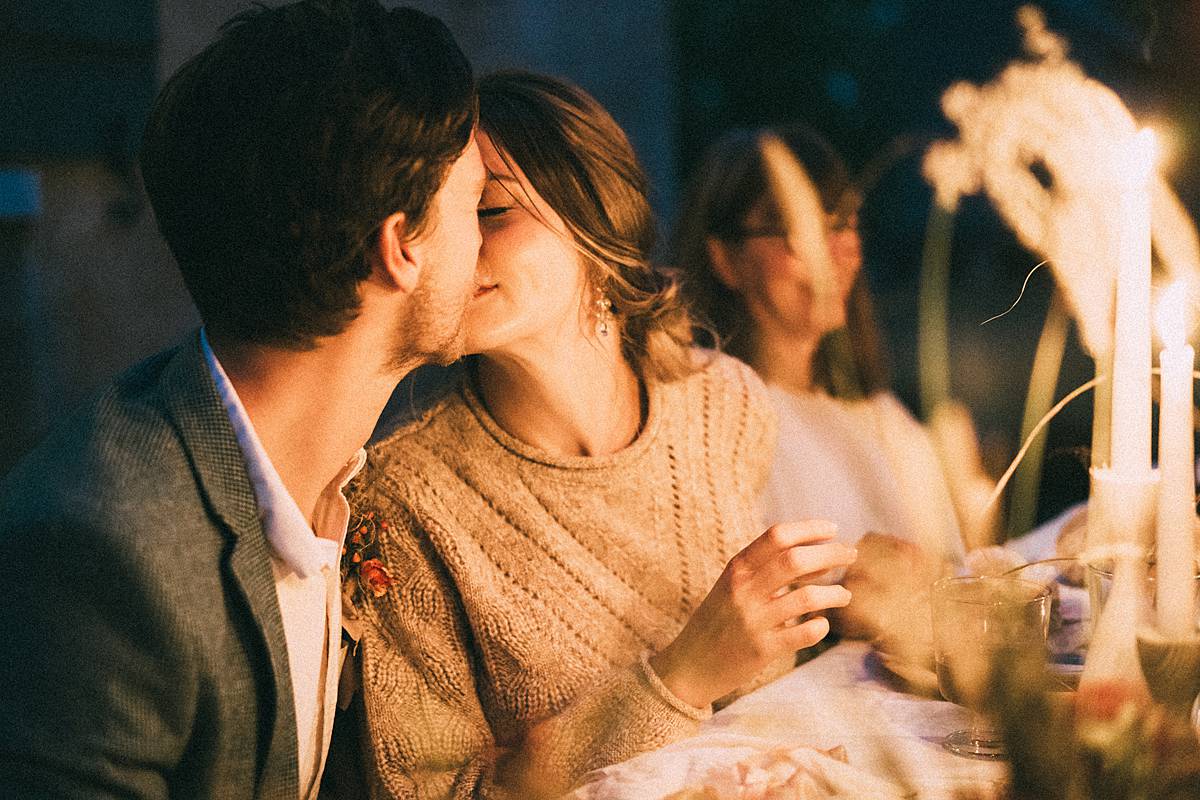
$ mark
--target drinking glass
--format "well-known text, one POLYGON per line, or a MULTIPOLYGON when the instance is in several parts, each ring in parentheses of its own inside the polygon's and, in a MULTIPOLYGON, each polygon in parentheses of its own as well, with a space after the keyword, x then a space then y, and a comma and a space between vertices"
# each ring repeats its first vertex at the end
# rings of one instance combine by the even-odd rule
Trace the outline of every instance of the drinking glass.
POLYGON ((1002 575, 1033 581, 1047 586, 1050 591, 1050 620, 1047 644, 1047 670, 1053 687, 1059 690, 1074 691, 1078 688, 1091 631, 1091 599, 1087 590, 1080 585, 1086 576, 1087 564, 1076 557, 1055 557, 1036 561, 1010 569, 1002 575))
MULTIPOLYGON (((1113 579, 1113 564, 1110 558, 1087 564, 1087 582, 1093 608, 1093 619, 1097 619, 1110 593, 1113 579)), ((1147 559, 1143 575, 1144 584, 1142 590, 1151 608, 1155 602, 1156 586, 1156 566, 1153 559, 1147 559)), ((1196 575, 1194 584, 1197 600, 1197 608, 1200 608, 1200 569, 1196 575)), ((1195 627, 1200 628, 1200 616, 1198 616, 1195 627)))
POLYGON ((1044 584, 1008 576, 947 578, 934 583, 932 594, 932 614, 935 660, 939 689, 944 698, 969 709, 973 717, 969 728, 952 732, 942 741, 945 749, 962 756, 988 760, 1006 758, 1001 735, 985 712, 988 681, 996 659, 1016 653, 1034 653, 1044 658, 1050 615, 1050 591, 1044 584))
MULTIPOLYGON (((1200 626, 1194 621, 1185 637, 1167 637, 1160 628, 1156 603, 1155 563, 1150 559, 1140 577, 1137 617, 1134 621, 1138 659, 1151 696, 1170 712, 1186 718, 1192 713, 1193 704, 1200 701, 1200 626)), ((1113 581, 1112 565, 1108 561, 1089 565, 1089 587, 1099 605, 1106 603, 1113 581)), ((1197 601, 1195 606, 1200 609, 1200 573, 1194 582, 1197 601)))

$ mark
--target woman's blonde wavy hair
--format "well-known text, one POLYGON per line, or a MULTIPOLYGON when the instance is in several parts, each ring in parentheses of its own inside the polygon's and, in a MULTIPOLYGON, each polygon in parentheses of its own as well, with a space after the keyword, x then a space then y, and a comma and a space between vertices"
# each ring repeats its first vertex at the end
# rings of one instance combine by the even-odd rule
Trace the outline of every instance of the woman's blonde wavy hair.
POLYGON ((608 299, 622 340, 622 353, 641 377, 661 381, 671 381, 695 372, 699 366, 692 352, 692 323, 675 277, 651 264, 649 255, 656 238, 655 220, 648 199, 648 180, 623 130, 593 97, 568 81, 522 71, 500 71, 479 80, 480 128, 491 138, 501 156, 519 166, 533 188, 562 219, 586 262, 590 281, 608 299))

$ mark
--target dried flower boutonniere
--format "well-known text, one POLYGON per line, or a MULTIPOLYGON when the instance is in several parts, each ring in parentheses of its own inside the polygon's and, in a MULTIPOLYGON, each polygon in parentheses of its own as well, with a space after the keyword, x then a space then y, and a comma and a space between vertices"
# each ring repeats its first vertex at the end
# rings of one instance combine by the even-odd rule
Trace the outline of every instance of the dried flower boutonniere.
POLYGON ((341 566, 344 596, 353 603, 366 601, 372 597, 377 598, 382 596, 394 585, 395 580, 380 559, 379 537, 390 529, 390 524, 372 511, 352 516, 345 543, 342 549, 341 566))

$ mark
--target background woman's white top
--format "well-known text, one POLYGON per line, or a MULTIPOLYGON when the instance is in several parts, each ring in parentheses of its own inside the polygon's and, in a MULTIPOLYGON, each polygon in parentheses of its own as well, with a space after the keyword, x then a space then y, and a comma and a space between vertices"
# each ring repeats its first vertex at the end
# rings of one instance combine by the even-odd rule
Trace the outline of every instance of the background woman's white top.
POLYGON ((777 386, 767 387, 779 417, 779 446, 760 504, 765 524, 809 518, 831 519, 839 525, 838 539, 852 544, 869 531, 895 535, 961 562, 963 545, 944 474, 929 435, 892 393, 880 392, 865 400, 844 401, 820 392, 798 395, 777 386))

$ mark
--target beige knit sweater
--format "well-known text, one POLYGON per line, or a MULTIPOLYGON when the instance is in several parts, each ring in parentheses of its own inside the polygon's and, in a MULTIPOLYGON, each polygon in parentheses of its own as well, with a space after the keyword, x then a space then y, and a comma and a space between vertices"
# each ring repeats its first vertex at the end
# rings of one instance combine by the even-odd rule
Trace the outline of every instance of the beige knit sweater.
MULTIPOLYGON (((672 695, 650 669, 645 657, 673 640, 733 555, 760 532, 753 502, 765 481, 775 442, 775 419, 762 384, 749 368, 732 358, 714 354, 702 371, 676 382, 648 386, 648 415, 641 435, 626 449, 605 457, 559 457, 545 454, 503 432, 468 385, 461 386, 423 417, 375 446, 359 484, 355 505, 391 522, 381 558, 399 582, 370 609, 361 649, 366 721, 375 795, 414 798, 514 797, 502 784, 504 758, 515 756, 557 790, 568 790, 586 771, 618 762, 690 734, 710 712, 687 706, 672 695), (548 720, 535 738, 525 736, 530 725, 548 720)), ((791 665, 781 662, 769 678, 791 665)))

